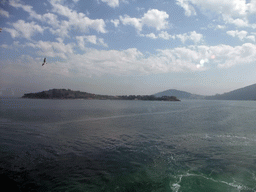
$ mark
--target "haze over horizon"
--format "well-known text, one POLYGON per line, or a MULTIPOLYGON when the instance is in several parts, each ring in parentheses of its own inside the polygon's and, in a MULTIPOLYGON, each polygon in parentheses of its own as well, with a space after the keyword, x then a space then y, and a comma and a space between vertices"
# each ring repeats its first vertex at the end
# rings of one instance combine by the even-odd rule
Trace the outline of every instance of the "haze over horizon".
POLYGON ((77 90, 98 94, 119 95, 127 95, 131 94, 140 95, 154 94, 169 89, 175 89, 201 95, 212 95, 224 93, 256 83, 256 46, 255 42, 256 30, 256 0, 217 0, 213 1, 195 0, 149 0, 145 1, 137 0, 48 0, 36 1, 14 0, 2 0, 0 4, 0 53, 0 92, 9 89, 16 90, 22 94, 26 92, 35 92, 57 88, 77 90), (46 58, 46 65, 42 66, 44 58, 46 58))

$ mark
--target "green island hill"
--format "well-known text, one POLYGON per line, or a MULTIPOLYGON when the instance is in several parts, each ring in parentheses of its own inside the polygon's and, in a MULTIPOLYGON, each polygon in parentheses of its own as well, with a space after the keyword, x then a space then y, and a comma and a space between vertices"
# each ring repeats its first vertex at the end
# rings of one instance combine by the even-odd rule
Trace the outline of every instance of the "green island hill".
POLYGON ((179 99, 174 96, 167 96, 157 97, 153 95, 126 95, 118 96, 100 95, 79 91, 75 91, 68 89, 49 89, 51 90, 34 93, 27 93, 22 96, 22 98, 41 99, 89 99, 108 100, 141 100, 160 101, 180 101, 179 99))

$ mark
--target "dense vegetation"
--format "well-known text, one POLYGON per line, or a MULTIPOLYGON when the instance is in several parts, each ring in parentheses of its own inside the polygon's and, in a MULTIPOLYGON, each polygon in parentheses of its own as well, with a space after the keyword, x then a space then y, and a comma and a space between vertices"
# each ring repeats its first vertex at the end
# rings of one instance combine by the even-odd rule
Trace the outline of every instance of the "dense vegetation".
POLYGON ((97 99, 102 100, 106 99, 111 100, 147 100, 172 101, 181 101, 174 96, 168 96, 156 97, 153 95, 129 95, 117 96, 99 95, 85 92, 77 91, 73 91, 69 89, 51 89, 51 90, 39 92, 37 93, 28 93, 23 95, 22 98, 29 98, 48 99, 97 99))

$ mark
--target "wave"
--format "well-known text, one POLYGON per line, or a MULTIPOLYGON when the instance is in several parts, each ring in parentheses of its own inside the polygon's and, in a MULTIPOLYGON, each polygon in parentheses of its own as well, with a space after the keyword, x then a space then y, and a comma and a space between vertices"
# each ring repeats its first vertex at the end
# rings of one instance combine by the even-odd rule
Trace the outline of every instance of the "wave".
MULTIPOLYGON (((221 180, 217 180, 210 177, 208 177, 202 174, 186 173, 187 174, 183 174, 176 176, 176 182, 172 183, 171 181, 170 186, 170 188, 175 192, 179 192, 179 191, 185 184, 182 182, 183 178, 188 177, 199 177, 199 178, 207 180, 212 182, 218 184, 219 187, 220 185, 221 184, 226 185, 226 187, 230 188, 230 192, 232 189, 232 188, 238 191, 239 192, 245 190, 250 191, 254 191, 254 189, 248 187, 241 184, 237 182, 233 179, 233 182, 229 182, 221 180)), ((217 185, 212 185, 215 186, 217 185)))

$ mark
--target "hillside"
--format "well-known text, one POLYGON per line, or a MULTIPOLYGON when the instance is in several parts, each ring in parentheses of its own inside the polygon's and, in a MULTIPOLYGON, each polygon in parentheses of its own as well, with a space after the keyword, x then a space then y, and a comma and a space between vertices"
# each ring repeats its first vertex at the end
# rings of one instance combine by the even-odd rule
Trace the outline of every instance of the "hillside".
POLYGON ((192 94, 188 92, 178 90, 174 89, 170 89, 168 90, 154 94, 154 96, 158 97, 167 96, 175 96, 179 98, 180 99, 203 99, 205 96, 200 95, 192 94))
POLYGON ((73 91, 69 89, 68 90, 64 89, 51 89, 51 90, 39 92, 37 93, 28 93, 23 95, 22 98, 42 99, 90 99, 107 100, 105 99, 112 100, 141 100, 160 101, 181 101, 178 99, 174 96, 168 96, 156 97, 153 95, 128 95, 118 96, 100 95, 78 91, 73 91))
POLYGON ((212 100, 256 100, 256 84, 252 84, 254 85, 246 86, 246 87, 234 90, 233 91, 222 94, 218 94, 213 96, 209 96, 205 97, 205 99, 212 100))

